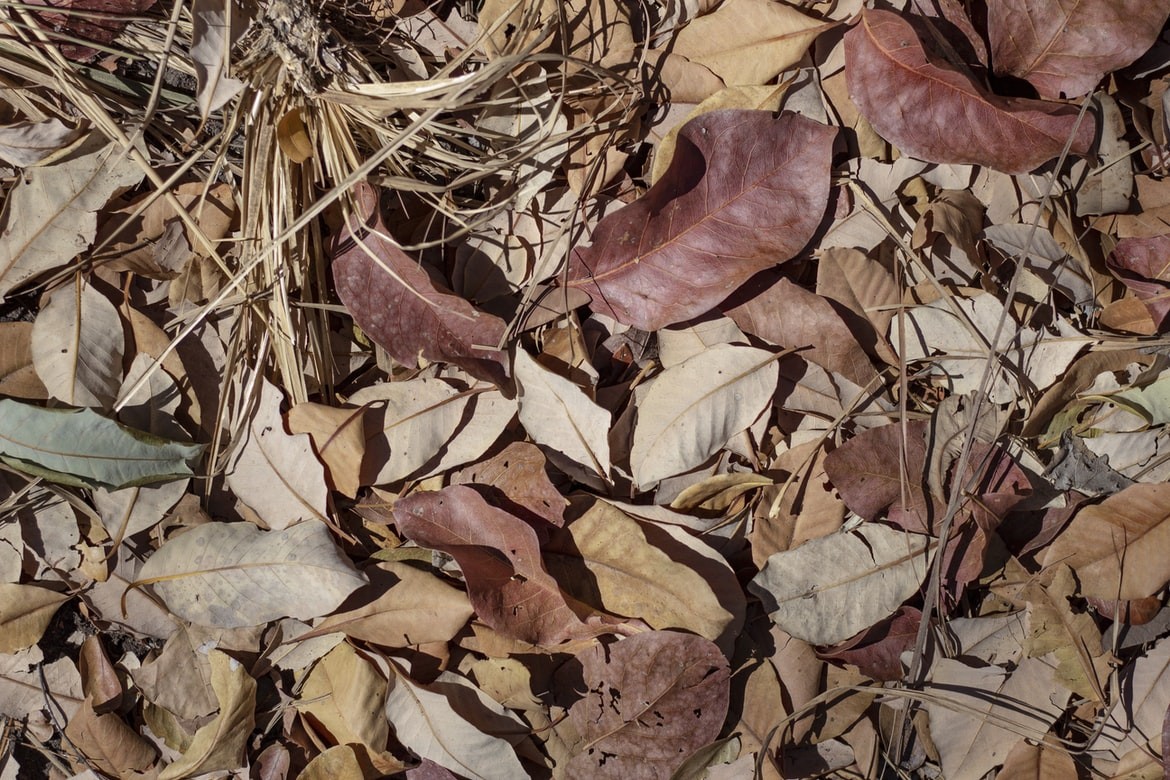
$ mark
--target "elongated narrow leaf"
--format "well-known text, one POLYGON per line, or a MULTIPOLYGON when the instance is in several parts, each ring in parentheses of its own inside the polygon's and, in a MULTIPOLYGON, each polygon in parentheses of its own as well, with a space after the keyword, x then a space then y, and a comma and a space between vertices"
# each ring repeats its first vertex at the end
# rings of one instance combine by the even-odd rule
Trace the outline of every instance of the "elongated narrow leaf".
POLYGON ((1025 173, 1057 156, 1072 137, 1071 154, 1086 154, 1094 141, 1095 123, 1090 116, 1079 122, 1077 107, 1036 100, 1000 97, 989 92, 945 61, 929 54, 912 24, 903 15, 883 10, 864 10, 860 22, 845 35, 847 80, 850 94, 865 117, 882 136, 908 155, 935 163, 971 163, 983 165, 1008 173, 1025 173))
POLYGON ((920 587, 928 572, 927 537, 903 532, 878 524, 865 524, 852 533, 835 534, 810 541, 790 551, 773 554, 749 587, 762 598, 775 623, 786 632, 811 644, 826 645, 843 641, 890 615, 920 587))
POLYGON ((703 314, 724 299, 757 271, 790 259, 810 240, 828 205, 830 160, 835 130, 792 113, 776 119, 767 111, 723 110, 706 113, 688 122, 679 133, 671 166, 643 197, 603 219, 594 231, 592 245, 573 254, 569 283, 592 295, 592 309, 644 330, 653 330, 703 314))
POLYGON ((354 193, 364 224, 347 232, 347 239, 334 251, 333 272, 338 294, 356 322, 370 338, 401 363, 408 366, 416 365, 420 355, 428 360, 453 363, 477 377, 499 384, 505 380, 504 355, 495 348, 505 332, 505 323, 499 318, 481 311, 470 303, 434 281, 420 265, 390 240, 379 209, 378 193, 371 185, 359 184, 354 193))
POLYGON ((0 457, 19 470, 65 484, 115 489, 194 476, 190 463, 203 451, 201 446, 171 441, 121 425, 88 409, 47 409, 0 398, 0 457))
POLYGON ((0 300, 11 290, 35 275, 65 264, 90 244, 96 233, 96 212, 117 192, 138 182, 143 174, 141 169, 129 159, 127 154, 114 145, 95 147, 97 133, 74 156, 53 165, 27 170, 23 180, 12 189, 0 225, 4 240, 0 242, 0 300))
POLYGON ((1044 98, 1078 98, 1091 91, 1105 74, 1129 65, 1152 46, 1170 14, 1170 4, 1165 0, 987 0, 988 29, 996 71, 1027 79, 1044 98))
POLYGON ((152 586, 173 613, 194 623, 228 628, 255 625, 286 616, 307 620, 332 612, 353 591, 366 583, 366 579, 338 549, 324 524, 310 519, 282 531, 266 532, 249 523, 207 523, 170 540, 149 558, 140 570, 139 581, 152 586))
POLYGON ((778 380, 778 367, 773 353, 761 349, 723 344, 715 346, 660 374, 640 400, 631 453, 631 464, 635 481, 641 486, 648 486, 664 478, 684 472, 699 465, 724 446, 731 436, 749 427, 770 401, 778 380))

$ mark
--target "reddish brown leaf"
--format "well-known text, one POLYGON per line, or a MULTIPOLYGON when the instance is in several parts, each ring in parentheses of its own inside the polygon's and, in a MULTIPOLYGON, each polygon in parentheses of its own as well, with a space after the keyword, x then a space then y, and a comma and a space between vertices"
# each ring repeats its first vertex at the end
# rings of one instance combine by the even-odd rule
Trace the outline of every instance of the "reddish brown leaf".
POLYGON ((581 737, 566 768, 567 777, 636 779, 667 778, 693 751, 717 737, 728 709, 730 693, 728 662, 713 643, 698 636, 668 631, 642 633, 608 646, 595 645, 584 651, 558 675, 559 689, 566 693, 586 691, 569 709, 569 718, 581 737))
POLYGON ((592 245, 573 254, 569 283, 591 294, 593 310, 647 331, 696 317, 719 303, 756 272, 791 258, 810 240, 828 205, 830 160, 835 130, 792 113, 776 119, 766 111, 720 110, 702 114, 686 124, 678 135, 676 150, 668 170, 642 198, 604 218, 594 231, 592 245))
POLYGON ((1157 327, 1160 331, 1170 311, 1170 235, 1160 235, 1146 238, 1124 238, 1119 241, 1107 260, 1109 266, 1123 282, 1144 304, 1157 327))
POLYGON ((485 624, 507 635, 534 644, 555 644, 570 638, 594 635, 570 608, 565 595, 543 566, 537 534, 529 525, 512 514, 491 506, 475 489, 456 484, 439 491, 417 493, 397 502, 393 511, 399 532, 421 546, 451 554, 459 564, 465 578, 472 605, 485 624))
MULTIPOLYGON (((30 4, 64 9, 64 13, 48 12, 33 12, 33 16, 42 22, 51 38, 54 32, 100 44, 111 44, 128 24, 126 17, 140 14, 153 6, 157 0, 67 0, 63 2, 53 2, 49 0, 29 0, 30 4)), ((99 52, 95 48, 80 44, 63 42, 56 44, 62 55, 68 59, 85 62, 93 59, 99 52)))
POLYGON ((1105 74, 1129 65, 1152 46, 1170 14, 1170 4, 1164 0, 988 0, 988 29, 996 72, 1027 79, 1044 98, 1080 97, 1090 92, 1105 74))
POLYGON ((929 55, 910 21, 891 11, 865 10, 859 23, 845 35, 847 84, 854 101, 875 129, 904 153, 923 160, 939 163, 977 163, 1009 173, 1026 173, 1058 155, 1072 135, 1071 153, 1083 156, 1091 148, 1096 130, 1091 116, 1078 124, 1078 108, 1044 101, 1001 97, 990 93, 942 59, 929 55))
POLYGON ((546 458, 539 448, 529 442, 514 442, 494 457, 456 472, 451 478, 451 484, 471 483, 493 489, 493 502, 517 515, 538 517, 558 527, 563 526, 566 500, 551 482, 546 470, 546 458))
POLYGON ((428 360, 454 363, 474 376, 499 384, 506 380, 506 358, 496 347, 507 328, 502 320, 479 310, 470 303, 434 281, 422 267, 391 241, 378 205, 378 191, 371 185, 360 183, 354 188, 354 199, 364 221, 364 230, 347 230, 348 239, 334 248, 333 273, 338 294, 356 322, 368 336, 404 365, 415 366, 420 355, 428 360))
POLYGON ((867 676, 879 681, 900 681, 905 673, 901 660, 902 654, 914 646, 922 612, 912 607, 902 605, 894 615, 849 640, 818 654, 820 657, 854 664, 867 676))

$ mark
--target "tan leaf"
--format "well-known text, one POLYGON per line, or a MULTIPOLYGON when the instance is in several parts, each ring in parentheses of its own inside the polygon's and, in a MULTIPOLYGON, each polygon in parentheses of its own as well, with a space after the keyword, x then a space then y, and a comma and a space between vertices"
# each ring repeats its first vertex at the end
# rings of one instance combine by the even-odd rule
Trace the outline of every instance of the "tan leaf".
POLYGON ((41 638, 57 610, 69 597, 42 587, 9 583, 0 583, 0 653, 15 653, 36 644, 41 638))
POLYGON ((210 654, 212 673, 211 683, 219 704, 219 712, 212 721, 198 730, 188 748, 179 759, 167 766, 159 776, 159 780, 178 780, 218 770, 235 770, 242 765, 247 745, 255 724, 256 684, 243 665, 222 651, 212 650, 210 654))
POLYGON ((11 397, 39 400, 46 400, 49 396, 48 391, 36 372, 31 351, 31 342, 33 323, 27 322, 0 322, 0 395, 11 397))
POLYGON ((96 212, 116 193, 137 183, 143 176, 142 169, 116 144, 104 145, 103 134, 96 132, 68 158, 49 166, 26 170, 22 181, 9 191, 7 206, 0 220, 4 241, 0 243, 0 299, 14 288, 36 275, 63 265, 91 244, 96 232, 96 212))
POLYGON ((253 416, 248 426, 246 437, 229 466, 226 482, 229 488, 256 513, 273 530, 285 529, 305 518, 322 520, 326 518, 327 489, 324 476, 324 468, 313 452, 309 436, 305 434, 291 435, 286 433, 280 409, 283 393, 268 380, 262 380, 261 393, 253 416))
POLYGON ((71 144, 81 136, 82 132, 79 128, 68 126, 55 117, 41 121, 25 121, 0 126, 0 158, 17 167, 22 168, 34 165, 71 144))
POLYGON ((39 313, 33 325, 31 345, 33 360, 38 375, 51 395, 72 406, 109 408, 113 403, 122 381, 122 361, 125 345, 122 322, 117 310, 105 295, 76 276, 72 284, 57 289, 39 313))
POLYGON ((366 443, 364 429, 364 410, 331 406, 310 402, 305 402, 293 406, 288 413, 289 430, 294 434, 306 433, 310 435, 317 453, 325 463, 334 486, 346 496, 355 497, 360 486, 360 471, 366 443))
POLYGON ((156 751, 150 743, 129 727, 119 715, 111 712, 97 715, 91 701, 88 697, 66 726, 65 733, 73 746, 82 751, 86 759, 103 772, 115 777, 125 777, 145 770, 155 761, 156 751))
POLYGON ((1028 635, 1023 644, 1028 657, 1039 657, 1053 652, 1058 665, 1054 671, 1058 683, 1085 698, 1105 702, 1104 688, 1112 670, 1112 654, 1102 650, 1102 634, 1089 610, 1076 611, 1073 607, 1077 594, 1077 584, 1070 567, 1063 563, 1057 565, 1052 581, 1046 586, 1033 582, 1023 590, 1028 600, 1028 635))

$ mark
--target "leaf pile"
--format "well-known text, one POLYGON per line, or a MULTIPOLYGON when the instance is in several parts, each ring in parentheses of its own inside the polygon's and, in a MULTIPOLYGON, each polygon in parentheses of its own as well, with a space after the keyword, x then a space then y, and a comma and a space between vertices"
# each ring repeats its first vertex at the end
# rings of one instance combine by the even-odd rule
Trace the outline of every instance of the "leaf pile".
POLYGON ((1169 1, 844 0, 366 2, 76 1, 5 6, 0 123, 0 507, 0 711, 18 747, 0 762, 4 778, 45 765, 44 777, 482 778, 1163 777, 1169 763, 1170 355, 1169 1))

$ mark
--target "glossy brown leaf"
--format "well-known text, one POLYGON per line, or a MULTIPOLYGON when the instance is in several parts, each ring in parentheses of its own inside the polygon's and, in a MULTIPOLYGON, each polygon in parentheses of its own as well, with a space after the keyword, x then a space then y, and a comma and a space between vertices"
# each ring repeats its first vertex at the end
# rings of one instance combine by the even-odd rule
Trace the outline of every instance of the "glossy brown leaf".
POLYGON ((1124 238, 1119 241, 1107 260, 1109 266, 1144 304, 1159 331, 1170 313, 1170 238, 1169 234, 1144 238, 1124 238))
POLYGON ((591 294, 593 310, 644 330, 653 330, 700 315, 719 303, 756 272, 791 258, 810 240, 828 205, 830 160, 835 130, 791 113, 777 119, 765 111, 722 110, 703 114, 688 122, 679 134, 670 168, 642 198, 604 218, 593 232, 593 245, 576 251, 571 262, 569 283, 591 294))
POLYGON ((1080 97, 1090 92, 1105 74, 1129 65, 1152 46, 1170 14, 1170 4, 1165 0, 988 0, 988 29, 995 71, 1027 79, 1044 98, 1080 97))
POLYGON ((481 311, 431 278, 426 271, 391 240, 378 206, 378 192, 373 186, 359 182, 354 191, 354 198, 364 223, 364 229, 347 231, 347 239, 334 248, 333 273, 338 295, 362 330, 398 361, 408 366, 415 366, 420 355, 427 360, 453 363, 474 376, 499 384, 506 379, 506 358, 496 348, 504 333, 505 323, 497 317, 481 311))
POLYGON ((994 95, 949 64, 927 52, 913 25, 902 15, 882 10, 865 10, 859 23, 845 35, 847 79, 851 96, 873 127, 905 154, 935 163, 975 163, 1009 173, 1025 173, 1058 156, 1071 136, 1071 154, 1087 154, 1095 137, 1094 121, 1088 116, 1078 124, 1078 108, 1068 105, 994 95))
POLYGON ((531 527, 514 515, 492 506, 474 489, 460 484, 438 491, 417 493, 397 502, 394 507, 395 523, 402 534, 421 546, 447 553, 458 562, 466 580, 470 600, 481 620, 500 633, 535 644, 555 644, 567 639, 591 634, 570 607, 564 593, 542 564, 538 537, 531 527))
POLYGON ((714 644, 700 637, 667 630, 637 634, 611 646, 593 646, 577 655, 574 663, 565 668, 558 689, 586 693, 569 707, 569 718, 581 736, 565 769, 568 777, 638 780, 653 778, 667 779, 692 751, 717 737, 729 705, 729 664, 714 644))

